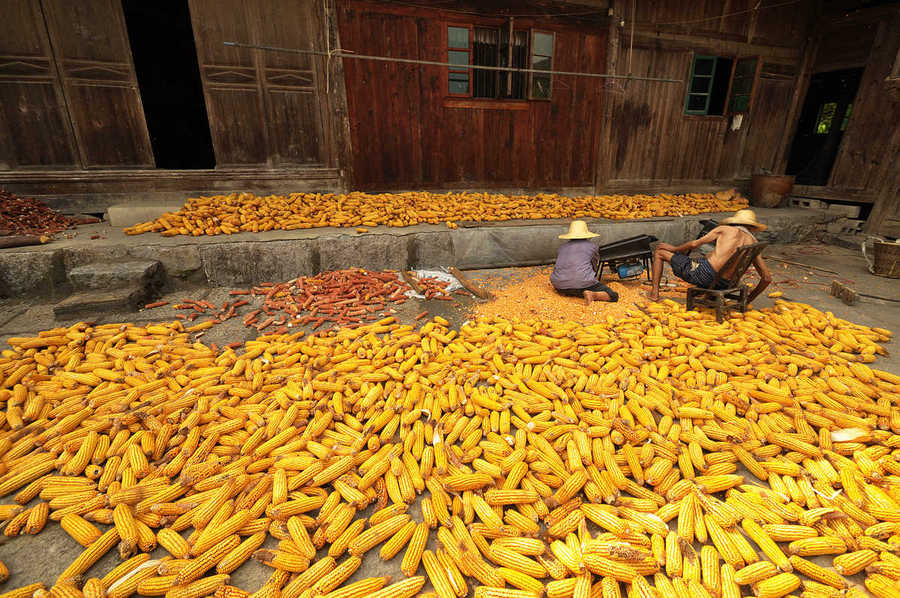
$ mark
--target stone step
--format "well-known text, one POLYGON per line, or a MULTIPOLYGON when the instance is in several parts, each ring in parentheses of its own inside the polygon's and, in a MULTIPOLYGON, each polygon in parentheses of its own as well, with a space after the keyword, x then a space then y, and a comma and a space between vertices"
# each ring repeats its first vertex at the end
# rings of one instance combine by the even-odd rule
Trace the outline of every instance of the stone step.
POLYGON ((162 267, 159 261, 149 260, 136 261, 93 263, 71 269, 68 273, 69 280, 76 291, 89 290, 99 290, 123 287, 137 287, 153 289, 161 285, 163 277, 162 267))
POLYGON ((138 286, 131 286, 97 290, 86 290, 74 293, 54 306, 53 311, 56 319, 63 319, 92 314, 101 314, 118 311, 132 311, 147 301, 150 295, 146 287, 138 286))

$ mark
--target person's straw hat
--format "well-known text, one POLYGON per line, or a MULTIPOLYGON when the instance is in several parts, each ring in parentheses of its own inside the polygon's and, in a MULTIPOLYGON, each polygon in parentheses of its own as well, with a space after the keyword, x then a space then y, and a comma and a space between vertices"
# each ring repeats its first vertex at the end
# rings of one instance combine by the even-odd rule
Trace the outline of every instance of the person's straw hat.
POLYGON ((758 222, 754 211, 749 209, 743 209, 737 211, 734 215, 726 218, 720 221, 720 224, 729 224, 740 225, 753 228, 758 231, 765 231, 768 227, 764 224, 758 222))
POLYGON ((587 239, 597 237, 598 235, 589 231, 585 222, 581 220, 575 220, 570 224, 568 233, 557 236, 560 239, 564 239, 568 240, 577 239, 587 239))

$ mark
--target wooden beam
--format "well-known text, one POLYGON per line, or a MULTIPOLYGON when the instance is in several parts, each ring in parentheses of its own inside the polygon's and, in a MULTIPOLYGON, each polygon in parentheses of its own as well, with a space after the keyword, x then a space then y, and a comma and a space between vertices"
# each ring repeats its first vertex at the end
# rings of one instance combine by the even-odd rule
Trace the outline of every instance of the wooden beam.
POLYGON ((751 43, 730 39, 722 39, 713 37, 714 33, 710 31, 710 35, 696 35, 668 32, 660 28, 645 24, 635 24, 635 41, 655 42, 665 47, 669 44, 684 44, 699 50, 709 50, 722 54, 745 55, 758 55, 766 59, 777 59, 789 61, 799 61, 801 54, 800 48, 751 43))
POLYGON ((870 191, 851 189, 842 189, 825 186, 794 185, 791 195, 797 197, 835 201, 851 202, 861 204, 872 204, 875 200, 875 194, 870 191))

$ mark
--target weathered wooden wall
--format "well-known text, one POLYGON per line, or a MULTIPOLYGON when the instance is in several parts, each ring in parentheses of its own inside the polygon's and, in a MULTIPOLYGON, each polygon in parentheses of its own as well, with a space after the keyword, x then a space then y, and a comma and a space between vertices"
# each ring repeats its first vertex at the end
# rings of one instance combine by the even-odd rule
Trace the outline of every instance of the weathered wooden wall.
MULTIPOLYGON (((444 95, 446 68, 346 59, 344 65, 353 147, 354 187, 365 188, 439 187, 464 185, 488 187, 550 187, 591 185, 593 181, 602 84, 593 78, 554 77, 552 100, 507 101, 449 98, 444 95)), ((342 47, 358 53, 446 62, 444 32, 448 22, 505 27, 507 20, 421 10, 382 3, 349 0, 337 3, 342 47)), ((602 73, 605 59, 605 30, 586 31, 548 20, 515 19, 515 28, 527 29, 533 26, 556 33, 553 69, 602 73)))
MULTIPOLYGON (((156 169, 131 54, 131 49, 120 0, 0 0, 0 156, 0 184, 17 192, 55 200, 71 192, 73 207, 95 210, 122 198, 122 187, 133 183, 137 194, 191 192, 220 186, 211 184, 215 177, 234 182, 235 191, 247 186, 245 175, 249 171, 265 172, 266 188, 287 191, 310 186, 299 182, 307 179, 321 191, 340 188, 339 171, 347 151, 340 117, 346 110, 341 82, 341 62, 315 56, 225 47, 224 40, 318 50, 335 41, 334 0, 258 0, 250 3, 227 0, 181 0, 189 3, 216 160, 216 171, 184 171, 156 169)), ((165 43, 165 32, 160 32, 160 43, 165 43)))
POLYGON ((753 173, 775 168, 801 59, 801 47, 808 32, 811 14, 803 5, 750 11, 756 3, 749 0, 729 1, 726 10, 721 2, 661 2, 638 5, 632 36, 629 5, 617 8, 616 17, 626 18, 626 26, 617 28, 616 73, 688 80, 694 53, 732 57, 759 56, 762 63, 750 113, 744 115, 739 128, 733 130, 730 116, 693 116, 684 114, 685 84, 658 84, 636 81, 608 83, 605 98, 609 119, 602 124, 601 153, 597 166, 598 188, 607 190, 634 189, 641 185, 656 190, 687 183, 706 184, 713 182, 728 184, 749 178, 753 173), (723 19, 720 14, 747 11, 723 19))

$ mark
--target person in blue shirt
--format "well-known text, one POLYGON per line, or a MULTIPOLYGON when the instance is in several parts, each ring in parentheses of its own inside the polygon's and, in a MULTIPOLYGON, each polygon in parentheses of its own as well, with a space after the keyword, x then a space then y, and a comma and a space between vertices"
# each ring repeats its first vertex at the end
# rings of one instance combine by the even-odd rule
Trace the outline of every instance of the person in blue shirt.
POLYGON ((570 225, 568 233, 558 236, 566 241, 560 247, 550 280, 557 292, 564 295, 582 297, 587 305, 594 301, 617 302, 618 294, 609 287, 597 280, 597 268, 599 263, 598 246, 589 239, 599 236, 588 230, 586 223, 580 220, 575 220, 570 225))

